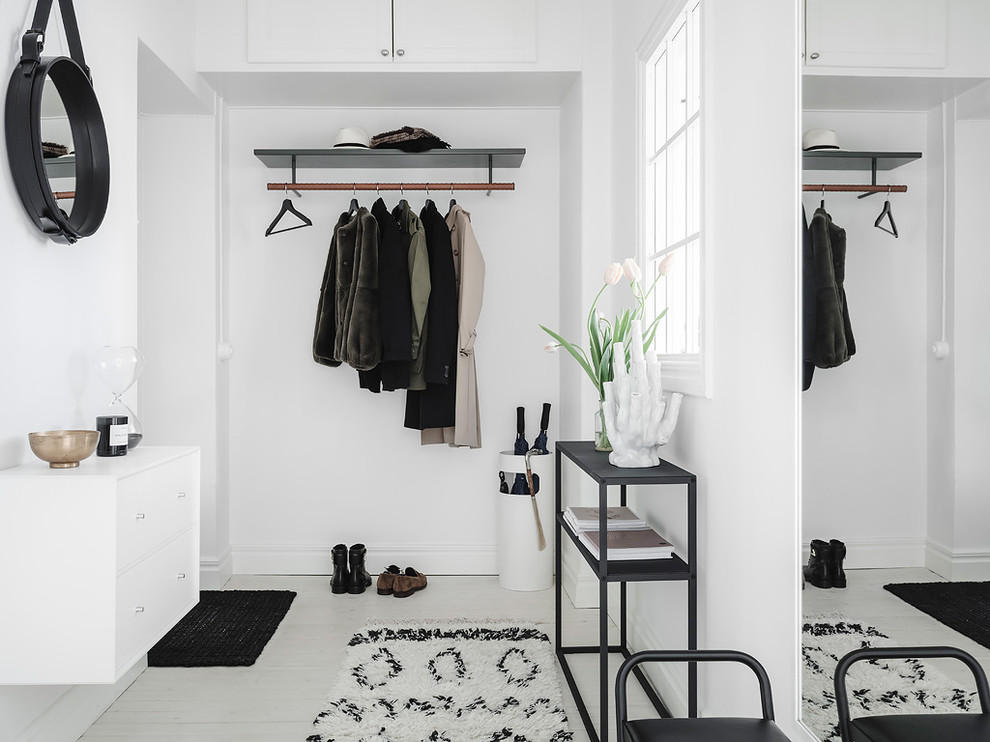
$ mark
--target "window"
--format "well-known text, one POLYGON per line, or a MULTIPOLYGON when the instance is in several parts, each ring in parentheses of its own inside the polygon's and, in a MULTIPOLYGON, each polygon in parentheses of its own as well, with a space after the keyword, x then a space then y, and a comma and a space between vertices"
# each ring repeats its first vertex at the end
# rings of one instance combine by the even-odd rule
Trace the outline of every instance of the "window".
POLYGON ((654 345, 664 366, 665 387, 685 392, 706 395, 703 288, 704 248, 702 229, 702 120, 700 32, 701 0, 690 0, 659 39, 645 46, 641 58, 640 110, 641 230, 641 255, 646 275, 655 277, 660 270, 667 276, 659 281, 649 310, 654 317, 666 307, 667 313, 659 325, 654 345))

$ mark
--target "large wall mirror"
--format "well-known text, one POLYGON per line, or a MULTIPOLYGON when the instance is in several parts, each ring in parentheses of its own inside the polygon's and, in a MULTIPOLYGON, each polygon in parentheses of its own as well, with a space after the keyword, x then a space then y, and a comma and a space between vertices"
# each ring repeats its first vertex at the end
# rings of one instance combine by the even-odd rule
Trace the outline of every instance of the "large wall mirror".
POLYGON ((110 174, 108 146, 103 118, 83 55, 71 0, 61 0, 60 6, 72 56, 41 57, 52 0, 39 0, 32 29, 24 33, 21 58, 14 70, 7 90, 5 127, 9 162, 19 196, 29 216, 38 228, 56 242, 72 243, 95 232, 102 223, 108 203, 110 174))

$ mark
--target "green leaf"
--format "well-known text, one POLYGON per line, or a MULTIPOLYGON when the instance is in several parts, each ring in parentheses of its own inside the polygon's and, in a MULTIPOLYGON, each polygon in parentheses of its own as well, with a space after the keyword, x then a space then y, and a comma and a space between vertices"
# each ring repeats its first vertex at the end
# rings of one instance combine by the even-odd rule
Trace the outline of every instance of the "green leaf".
POLYGON ((542 325, 538 325, 542 329, 570 353, 581 366, 596 387, 600 389, 600 381, 597 377, 584 352, 580 347, 574 345, 555 332, 542 325))

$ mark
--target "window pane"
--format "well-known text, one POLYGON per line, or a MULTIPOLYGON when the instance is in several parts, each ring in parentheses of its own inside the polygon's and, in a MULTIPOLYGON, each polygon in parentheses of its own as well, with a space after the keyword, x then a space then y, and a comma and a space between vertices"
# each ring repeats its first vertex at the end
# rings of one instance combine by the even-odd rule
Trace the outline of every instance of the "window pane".
POLYGON ((700 71, 701 67, 700 46, 700 30, 701 16, 700 3, 690 11, 687 23, 688 29, 688 50, 687 54, 688 90, 688 106, 687 115, 691 116, 700 109, 700 71))
POLYGON ((647 127, 647 131, 654 131, 654 137, 651 151, 647 154, 651 155, 657 151, 667 140, 666 104, 667 86, 666 78, 667 74, 667 55, 662 52, 653 67, 653 88, 654 104, 652 113, 653 119, 653 127, 647 127))
POLYGON ((667 190, 666 186, 667 176, 667 153, 665 152, 659 155, 653 165, 654 169, 653 177, 654 187, 654 195, 652 201, 655 211, 655 217, 652 223, 653 229, 653 234, 649 236, 653 248, 648 248, 651 253, 662 248, 666 245, 667 219, 667 190))
POLYGON ((699 231, 701 222, 700 169, 700 118, 694 120, 686 131, 687 152, 686 179, 686 234, 693 234, 699 231))
MULTIPOLYGON (((654 291, 651 317, 656 317, 669 303, 666 279, 660 279, 656 285, 654 291)), ((669 353, 667 339, 667 321, 665 316, 660 322, 655 337, 655 341, 653 347, 658 353, 665 354, 669 353)), ((655 278, 657 267, 659 260, 654 263, 653 274, 655 278)))
POLYGON ((687 48, 686 39, 687 33, 683 22, 667 46, 667 127, 665 139, 670 137, 675 131, 683 125, 686 119, 687 101, 687 60, 686 56, 687 48))
POLYGON ((687 165, 686 131, 680 134, 669 146, 667 152, 667 186, 666 190, 667 198, 666 241, 667 245, 677 242, 686 236, 686 199, 687 165))
MULTIPOLYGON (((664 322, 667 326, 666 353, 687 353, 687 347, 685 338, 686 320, 687 275, 685 255, 685 247, 681 246, 669 254, 670 259, 667 263, 667 274, 664 278, 660 279, 660 283, 666 284, 666 300, 667 315, 664 322)), ((657 308, 662 311, 664 306, 657 308)))
POLYGON ((701 284, 700 265, 700 240, 695 240, 686 245, 686 284, 687 290, 685 316, 685 328, 686 332, 685 353, 696 354, 700 352, 700 289, 701 284))

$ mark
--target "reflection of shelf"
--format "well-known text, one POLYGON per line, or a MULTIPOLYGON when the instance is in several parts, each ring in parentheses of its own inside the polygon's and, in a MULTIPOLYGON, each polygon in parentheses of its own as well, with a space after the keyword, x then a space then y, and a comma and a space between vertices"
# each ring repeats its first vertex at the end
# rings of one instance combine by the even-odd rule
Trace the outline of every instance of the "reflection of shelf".
POLYGON ((803 168, 810 170, 891 170, 922 157, 922 153, 918 152, 845 151, 828 150, 803 151, 803 168))
POLYGON ((438 149, 415 153, 381 149, 255 149, 254 154, 269 168, 461 168, 519 168, 526 152, 525 148, 505 149, 438 149))
POLYGON ((70 178, 75 176, 75 155, 70 154, 61 157, 44 159, 45 170, 49 179, 58 178, 70 178))

